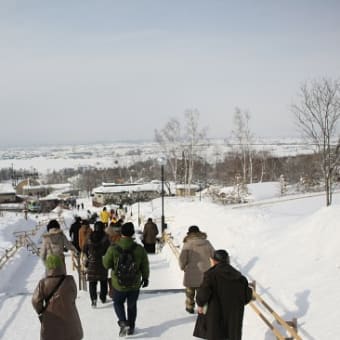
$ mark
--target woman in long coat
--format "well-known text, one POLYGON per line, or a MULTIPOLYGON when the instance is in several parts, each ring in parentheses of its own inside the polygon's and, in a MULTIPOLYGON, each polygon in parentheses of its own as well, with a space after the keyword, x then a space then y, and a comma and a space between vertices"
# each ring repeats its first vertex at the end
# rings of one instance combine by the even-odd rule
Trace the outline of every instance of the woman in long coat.
POLYGON ((45 263, 47 272, 46 277, 40 280, 34 291, 32 298, 32 304, 37 313, 40 317, 41 325, 40 340, 79 340, 83 338, 83 332, 81 323, 75 303, 77 295, 77 289, 75 281, 72 275, 65 275, 62 259, 58 256, 54 255, 48 255, 45 263), (45 303, 44 302, 49 295, 57 286, 62 277, 64 278, 60 285, 48 302, 47 308, 43 311, 45 303))
POLYGON ((43 239, 41 248, 40 249, 40 256, 43 261, 45 261, 48 255, 52 254, 60 256, 63 262, 63 267, 66 274, 65 258, 64 253, 65 249, 73 251, 76 254, 78 254, 78 250, 76 248, 67 238, 61 229, 58 221, 52 218, 47 225, 47 233, 44 234, 42 238, 43 239))
POLYGON ((203 283, 198 290, 196 298, 199 313, 203 313, 207 308, 205 317, 198 317, 194 332, 194 336, 210 340, 219 340, 223 339, 234 340, 241 340, 242 334, 242 325, 243 321, 244 307, 251 299, 252 295, 252 291, 248 284, 247 279, 238 271, 229 264, 229 254, 224 250, 216 250, 211 259, 212 267, 204 273, 203 283), (205 322, 205 325, 200 324, 205 322))
POLYGON ((97 286, 98 280, 100 283, 100 292, 99 296, 102 303, 105 303, 108 289, 108 270, 103 267, 102 261, 102 257, 105 255, 106 251, 110 245, 110 242, 104 230, 105 226, 101 221, 97 221, 94 225, 94 231, 90 235, 84 247, 83 251, 86 255, 87 259, 87 279, 89 282, 89 292, 92 304, 92 307, 96 307, 97 303, 97 286))
POLYGON ((202 282, 204 272, 210 268, 210 263, 209 258, 213 256, 214 249, 210 242, 207 239, 207 233, 201 232, 197 226, 191 226, 188 230, 187 235, 184 239, 182 249, 179 258, 179 264, 184 273, 183 285, 187 288, 185 289, 186 295, 186 311, 189 313, 194 313, 195 301, 195 295, 202 282))

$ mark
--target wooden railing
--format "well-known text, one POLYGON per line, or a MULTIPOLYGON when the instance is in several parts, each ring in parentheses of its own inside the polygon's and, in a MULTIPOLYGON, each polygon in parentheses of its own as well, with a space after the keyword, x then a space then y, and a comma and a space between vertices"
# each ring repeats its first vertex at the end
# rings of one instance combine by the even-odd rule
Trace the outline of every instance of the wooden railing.
POLYGON ((19 246, 16 244, 15 244, 10 247, 6 249, 4 249, 4 253, 0 256, 0 269, 4 266, 7 261, 14 255, 20 246, 19 246))
POLYGON ((72 268, 77 270, 78 276, 78 284, 79 290, 82 290, 87 291, 86 274, 86 272, 84 266, 82 262, 82 255, 76 257, 72 251, 72 268))
MULTIPOLYGON (((269 305, 256 291, 256 282, 254 281, 249 284, 253 290, 253 298, 249 305, 255 312, 265 323, 274 334, 278 340, 303 340, 298 334, 297 320, 298 319, 294 318, 290 321, 286 321, 275 312, 269 305), (274 325, 276 323, 282 326, 279 328, 274 325), (269 320, 270 317, 273 320, 269 320)), ((163 235, 163 239, 168 245, 174 254, 178 259, 180 252, 177 246, 176 247, 170 234, 166 233, 163 235)))
MULTIPOLYGON (((10 258, 14 256, 18 249, 22 247, 25 247, 34 254, 39 255, 39 249, 35 242, 32 240, 31 236, 34 236, 40 228, 48 223, 49 219, 50 218, 42 219, 35 225, 35 227, 30 230, 26 231, 22 231, 12 232, 15 237, 15 244, 4 250, 4 254, 0 255, 0 270, 4 265, 10 258)), ((57 219, 60 224, 66 225, 65 221, 63 217, 57 219)))

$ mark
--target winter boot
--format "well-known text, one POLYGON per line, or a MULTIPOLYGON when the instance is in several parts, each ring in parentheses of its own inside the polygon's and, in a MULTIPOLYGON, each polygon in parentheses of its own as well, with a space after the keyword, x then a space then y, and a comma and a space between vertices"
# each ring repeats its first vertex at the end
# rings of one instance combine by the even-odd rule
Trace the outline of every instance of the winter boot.
POLYGON ((133 335, 135 331, 135 329, 131 327, 130 326, 127 332, 127 335, 133 335))
POLYGON ((93 307, 91 308, 96 308, 97 306, 97 300, 92 300, 91 306, 93 307))
POLYGON ((128 333, 128 332, 130 328, 126 321, 118 321, 118 325, 120 326, 119 337, 123 337, 129 334, 128 333))
POLYGON ((194 314, 194 309, 190 308, 186 308, 186 311, 191 314, 194 314))

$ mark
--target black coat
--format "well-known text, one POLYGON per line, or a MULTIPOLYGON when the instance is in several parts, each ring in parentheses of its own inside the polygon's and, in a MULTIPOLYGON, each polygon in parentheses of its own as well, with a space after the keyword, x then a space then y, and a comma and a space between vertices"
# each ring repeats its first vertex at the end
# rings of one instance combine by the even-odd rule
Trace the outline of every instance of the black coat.
POLYGON ((205 318, 200 318, 200 322, 205 319, 206 325, 206 335, 201 331, 195 332, 194 336, 200 337, 211 340, 220 340, 224 339, 233 340, 241 340, 242 334, 242 326, 244 310, 244 306, 251 300, 252 294, 251 288, 249 288, 247 279, 238 271, 230 265, 225 263, 219 263, 205 272, 202 284, 198 290, 196 301, 198 306, 202 307, 207 304, 208 306, 205 318))
POLYGON ((78 249, 76 250, 80 251, 79 242, 79 230, 81 227, 80 221, 75 221, 71 226, 69 232, 70 238, 71 236, 72 244, 78 249))
POLYGON ((108 276, 108 271, 104 267, 102 263, 102 257, 105 255, 106 251, 110 245, 110 242, 105 232, 94 231, 90 235, 85 245, 83 250, 87 257, 87 265, 86 263, 87 271, 87 281, 99 281, 106 280, 108 276))

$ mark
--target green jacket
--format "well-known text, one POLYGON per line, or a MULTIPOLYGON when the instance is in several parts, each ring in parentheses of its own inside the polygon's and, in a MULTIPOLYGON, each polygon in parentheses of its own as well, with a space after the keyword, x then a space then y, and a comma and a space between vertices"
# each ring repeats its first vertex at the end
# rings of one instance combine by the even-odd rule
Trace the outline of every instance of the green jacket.
MULTIPOLYGON (((116 267, 119 256, 119 253, 114 244, 108 248, 106 253, 103 257, 103 266, 107 269, 112 269, 111 274, 111 279, 113 288, 119 291, 124 291, 139 290, 142 280, 148 280, 149 276, 149 263, 147 254, 145 250, 141 245, 137 244, 137 246, 134 250, 134 254, 136 263, 139 268, 140 274, 140 278, 138 282, 135 286, 129 287, 122 287, 118 282, 115 272, 116 267)), ((130 248, 134 242, 132 238, 126 237, 122 237, 116 244, 120 246, 123 249, 130 248)))

